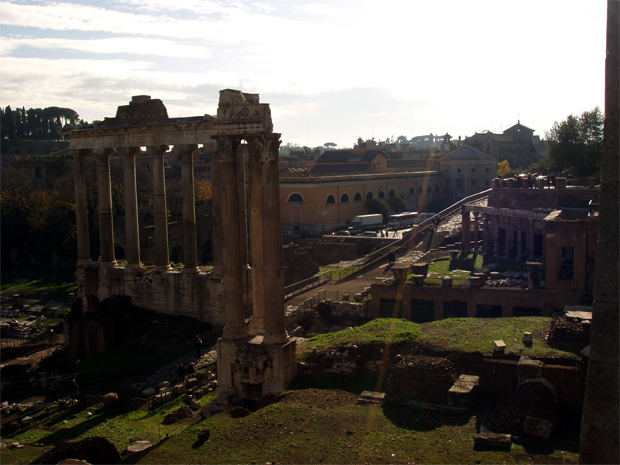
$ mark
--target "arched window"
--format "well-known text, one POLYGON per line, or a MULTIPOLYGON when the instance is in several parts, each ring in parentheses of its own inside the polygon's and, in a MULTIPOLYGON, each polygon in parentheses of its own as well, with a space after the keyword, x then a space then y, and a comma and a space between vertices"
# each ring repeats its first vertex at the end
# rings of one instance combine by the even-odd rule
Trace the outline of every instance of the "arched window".
POLYGON ((354 197, 354 201, 357 202, 361 202, 362 200, 362 196, 360 192, 356 192, 354 197))
POLYGON ((383 191, 381 190, 380 191, 379 189, 378 196, 380 199, 384 199, 385 197, 385 195, 383 191))
POLYGON ((289 203, 303 203, 304 201, 303 196, 299 193, 291 193, 288 198, 287 201, 289 203))
POLYGON ((431 193, 432 191, 432 189, 430 185, 428 186, 427 187, 427 193, 431 193))
POLYGON ((373 195, 372 191, 368 191, 366 195, 366 200, 370 200, 373 199, 373 195))
POLYGON ((415 189, 414 187, 410 187, 409 191, 409 195, 412 196, 415 194, 415 189))
POLYGON ((334 195, 330 194, 327 196, 326 203, 327 204, 335 204, 336 202, 334 195))
POLYGON ((393 190, 394 189, 390 190, 388 195, 389 195, 390 198, 397 196, 396 195, 395 191, 393 190))
POLYGON ((348 203, 349 201, 349 197, 347 193, 343 193, 341 196, 340 202, 343 203, 348 203))

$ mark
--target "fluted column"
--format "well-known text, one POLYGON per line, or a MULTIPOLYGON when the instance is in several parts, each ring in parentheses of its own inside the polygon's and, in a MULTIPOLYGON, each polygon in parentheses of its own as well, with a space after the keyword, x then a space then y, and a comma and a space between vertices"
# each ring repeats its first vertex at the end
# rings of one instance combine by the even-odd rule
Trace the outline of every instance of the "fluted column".
POLYGON ((222 235, 225 240, 225 248, 222 258, 225 323, 223 335, 225 339, 236 339, 245 337, 247 333, 244 320, 242 297, 242 267, 240 235, 239 222, 243 220, 239 216, 240 201, 237 186, 237 160, 236 149, 239 143, 237 138, 226 136, 217 136, 218 151, 217 160, 219 164, 221 187, 220 195, 222 215, 222 235))
POLYGON ((140 251, 139 228, 137 195, 136 174, 136 164, 135 166, 136 154, 141 150, 137 147, 133 147, 127 149, 124 155, 124 173, 125 214, 126 257, 128 264, 128 268, 132 268, 136 269, 141 268, 140 251))
POLYGON ((168 243, 167 213, 165 183, 164 160, 164 153, 167 149, 167 146, 152 146, 147 149, 152 156, 153 176, 153 205, 154 227, 154 263, 157 270, 164 271, 170 269, 168 243))
POLYGON ((96 154, 97 185, 98 197, 98 210, 100 241, 100 254, 99 261, 101 265, 112 266, 116 264, 114 249, 114 238, 110 170, 110 155, 113 149, 105 149, 96 154))
POLYGON ((250 247, 252 274, 252 322, 250 328, 251 334, 263 334, 265 327, 265 298, 263 245, 263 216, 264 212, 263 197, 263 169, 266 163, 262 160, 264 149, 264 141, 262 137, 253 137, 248 139, 249 164, 250 236, 250 247))
POLYGON ((90 255, 90 247, 88 221, 88 213, 85 162, 86 156, 90 154, 92 150, 72 150, 74 167, 74 184, 76 204, 76 227, 77 249, 77 266, 83 266, 93 264, 90 255))
POLYGON ((182 167, 182 185, 183 207, 184 254, 183 261, 184 265, 183 272, 190 273, 198 272, 197 263, 196 218, 195 213, 194 167, 193 160, 193 153, 197 146, 195 145, 184 145, 180 147, 182 167))
POLYGON ((263 169, 263 203, 264 207, 263 218, 263 248, 265 295, 265 324, 264 343, 283 343, 289 339, 285 328, 284 305, 284 284, 282 238, 282 229, 280 205, 279 167, 278 165, 280 134, 274 133, 265 136, 265 143, 263 160, 265 165, 263 169))

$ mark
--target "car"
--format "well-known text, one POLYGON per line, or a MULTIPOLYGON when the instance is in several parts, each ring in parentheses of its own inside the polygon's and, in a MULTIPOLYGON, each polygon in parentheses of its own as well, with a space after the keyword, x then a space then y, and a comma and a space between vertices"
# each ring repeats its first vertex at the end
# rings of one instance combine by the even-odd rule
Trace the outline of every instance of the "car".
POLYGON ((342 231, 338 231, 332 232, 332 235, 349 236, 352 234, 347 230, 340 230, 342 231))

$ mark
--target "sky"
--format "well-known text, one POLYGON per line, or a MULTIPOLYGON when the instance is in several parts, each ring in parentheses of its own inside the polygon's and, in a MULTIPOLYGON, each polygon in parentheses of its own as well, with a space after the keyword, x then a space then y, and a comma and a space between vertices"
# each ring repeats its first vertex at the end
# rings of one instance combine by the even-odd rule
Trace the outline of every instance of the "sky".
POLYGON ((555 122, 598 106, 603 111, 606 7, 605 0, 531 0, 509 1, 487 0, 338 0, 320 1, 278 0, 124 0, 0 1, 0 105, 32 107, 58 106, 72 108, 87 122, 115 115, 117 106, 127 104, 133 95, 147 95, 162 99, 171 117, 216 114, 219 89, 231 88, 259 94, 262 103, 270 103, 275 132, 282 132, 282 142, 314 147, 329 142, 350 148, 360 136, 364 139, 450 133, 454 138, 488 130, 498 133, 519 121, 542 137, 555 122))

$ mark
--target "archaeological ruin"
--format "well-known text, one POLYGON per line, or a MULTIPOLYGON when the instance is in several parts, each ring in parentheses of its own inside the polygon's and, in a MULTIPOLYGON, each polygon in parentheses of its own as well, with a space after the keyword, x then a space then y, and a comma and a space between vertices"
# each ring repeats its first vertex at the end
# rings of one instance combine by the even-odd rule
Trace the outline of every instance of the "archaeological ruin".
POLYGON ((106 118, 100 124, 66 131, 74 161, 78 257, 76 278, 82 309, 91 310, 93 303, 114 296, 127 296, 135 306, 166 314, 188 316, 223 327, 223 336, 218 343, 218 373, 221 399, 235 396, 239 399, 259 400, 282 391, 295 374, 295 342, 289 339, 284 326, 284 286, 278 164, 280 134, 273 132, 269 104, 260 104, 258 95, 227 89, 221 91, 216 115, 170 118, 162 101, 145 96, 134 96, 129 104, 118 107, 116 117, 106 118), (214 269, 208 272, 199 271, 197 259, 193 153, 199 145, 209 143, 213 138, 217 143, 214 168, 214 242, 216 253, 214 269), (183 268, 171 269, 169 254, 165 174, 165 157, 171 146, 180 151, 182 159, 183 227, 183 268), (146 151, 152 160, 154 266, 144 266, 141 260, 136 182, 136 156, 146 151), (115 258, 110 162, 112 153, 120 154, 124 161, 125 240, 126 262, 121 265, 115 258), (90 157, 96 161, 99 238, 99 260, 91 260, 85 167, 90 157), (245 163, 241 148, 243 141, 248 153, 248 175, 245 181, 245 163), (251 316, 247 311, 251 301, 251 316), (247 183, 249 196, 244 191, 247 183))

